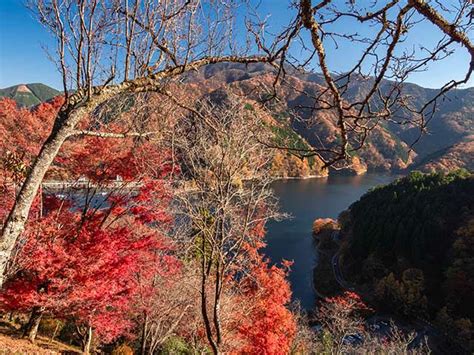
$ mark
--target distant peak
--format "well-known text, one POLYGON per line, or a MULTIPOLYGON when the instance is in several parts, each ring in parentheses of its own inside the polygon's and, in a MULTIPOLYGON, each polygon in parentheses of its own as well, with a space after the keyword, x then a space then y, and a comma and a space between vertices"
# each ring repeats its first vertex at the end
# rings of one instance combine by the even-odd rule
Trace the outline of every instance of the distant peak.
POLYGON ((19 86, 18 84, 16 91, 22 93, 31 93, 31 90, 24 84, 20 84, 19 86))

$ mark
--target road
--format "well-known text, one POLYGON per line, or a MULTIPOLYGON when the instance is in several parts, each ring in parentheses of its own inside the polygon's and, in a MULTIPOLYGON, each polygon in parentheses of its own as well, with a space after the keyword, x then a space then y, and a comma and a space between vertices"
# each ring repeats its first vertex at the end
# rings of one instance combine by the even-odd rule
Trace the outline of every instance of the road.
MULTIPOLYGON (((332 258, 331 263, 335 279, 341 287, 343 289, 351 291, 353 291, 356 289, 351 284, 344 279, 340 266, 340 251, 337 251, 333 257, 332 258)), ((334 242, 339 242, 340 235, 340 231, 338 230, 334 230, 331 237, 334 242)))
POLYGON ((343 289, 354 291, 354 287, 351 286, 344 278, 341 271, 339 261, 340 257, 340 253, 338 251, 332 258, 331 262, 334 275, 335 278, 338 283, 341 287, 343 289))

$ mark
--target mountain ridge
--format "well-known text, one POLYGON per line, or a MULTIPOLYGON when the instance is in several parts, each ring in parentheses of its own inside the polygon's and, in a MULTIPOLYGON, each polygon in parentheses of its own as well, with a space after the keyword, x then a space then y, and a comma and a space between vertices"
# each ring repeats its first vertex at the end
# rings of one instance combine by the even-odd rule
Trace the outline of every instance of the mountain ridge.
MULTIPOLYGON (((366 169, 374 171, 400 171, 411 170, 414 166, 425 171, 442 170, 446 171, 453 167, 445 162, 455 155, 457 162, 453 168, 474 169, 474 161, 471 153, 474 149, 474 88, 450 90, 439 102, 436 115, 429 124, 425 133, 411 150, 410 146, 417 140, 420 130, 414 126, 384 122, 374 130, 366 143, 366 147, 354 154, 360 159, 362 167, 354 170, 361 172, 366 169), (444 150, 446 154, 437 156, 437 161, 421 164, 428 157, 444 150)), ((258 102, 257 87, 264 85, 271 87, 274 78, 271 66, 263 64, 250 64, 220 63, 210 67, 206 67, 189 74, 189 81, 209 86, 222 86, 239 90, 258 102)), ((300 107, 313 105, 313 101, 307 94, 315 96, 320 92, 324 84, 321 74, 289 70, 285 75, 286 88, 281 88, 279 95, 280 103, 273 106, 276 116, 291 116, 290 112, 300 107)), ((301 119, 289 119, 293 130, 315 148, 334 145, 337 139, 336 116, 331 114, 300 111, 301 119)), ((437 94, 439 90, 420 86, 412 83, 406 83, 403 90, 417 108, 437 94)), ((357 78, 350 83, 344 98, 350 102, 356 101, 370 89, 372 78, 357 78)), ((398 120, 415 121, 413 114, 403 109, 398 120)), ((388 90, 392 82, 385 80, 381 86, 381 91, 388 90)))
POLYGON ((47 101, 60 94, 60 91, 41 83, 30 83, 28 84, 20 84, 11 86, 0 90, 0 98, 3 97, 10 98, 16 101, 18 105, 24 107, 28 107, 35 106, 43 102, 47 101))
MULTIPOLYGON (((419 130, 415 127, 385 122, 372 131, 363 149, 354 153, 352 159, 352 168, 344 171, 355 175, 367 171, 401 171, 419 169, 424 171, 447 170, 454 168, 464 168, 474 171, 474 160, 472 156, 474 151, 474 88, 451 90, 440 103, 437 114, 427 127, 427 131, 411 149, 411 144, 418 138, 419 130)), ((295 119, 292 113, 300 106, 311 105, 312 101, 306 93, 316 94, 322 90, 324 83, 322 75, 317 73, 301 72, 292 69, 287 72, 285 79, 289 84, 280 88, 278 103, 272 104, 269 110, 273 117, 271 126, 278 140, 281 144, 282 135, 300 147, 313 147, 334 146, 337 141, 336 117, 326 112, 313 113, 300 110, 301 119, 295 119)), ((249 105, 256 108, 263 102, 259 88, 263 85, 272 85, 274 79, 272 66, 262 63, 249 64, 227 63, 218 63, 186 74, 184 82, 185 90, 190 90, 199 100, 220 91, 217 97, 226 91, 237 92, 249 100, 249 105)), ((32 93, 22 92, 22 84, 0 90, 0 97, 10 97, 23 106, 32 106, 51 98, 61 92, 38 83, 23 85, 32 93)), ((283 152, 276 155, 280 161, 276 175, 286 177, 326 176, 327 172, 318 170, 322 165, 321 161, 314 165, 315 158, 309 163, 283 152), (287 174, 289 167, 296 171, 287 174)), ((406 83, 403 87, 406 94, 411 97, 415 105, 419 106, 438 93, 437 89, 428 88, 412 83, 406 83)), ((349 85, 344 98, 352 103, 369 90, 372 78, 355 78, 349 85)), ((408 111, 401 112, 401 118, 408 120, 413 119, 408 111)), ((387 90, 391 82, 386 80, 381 83, 381 90, 387 90)))

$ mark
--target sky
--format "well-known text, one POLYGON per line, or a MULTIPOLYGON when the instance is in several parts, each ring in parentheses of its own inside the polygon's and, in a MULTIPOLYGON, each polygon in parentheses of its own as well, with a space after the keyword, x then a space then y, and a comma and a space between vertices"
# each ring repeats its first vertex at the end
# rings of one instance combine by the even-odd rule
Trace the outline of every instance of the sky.
MULTIPOLYGON (((48 33, 37 21, 29 10, 24 6, 24 0, 0 0, 0 89, 22 83, 32 83, 41 82, 57 89, 61 88, 61 79, 54 64, 48 58, 46 48, 54 49, 54 41, 48 33)), ((460 79, 464 75, 469 63, 469 58, 465 50, 457 48, 455 53, 446 60, 430 67, 428 71, 415 74, 408 80, 425 87, 437 88, 453 78, 460 79)), ((259 10, 263 16, 269 15, 270 31, 279 29, 290 21, 294 13, 288 6, 289 0, 261 0, 259 10)), ((330 67, 334 70, 341 72, 348 69, 351 63, 348 58, 356 58, 358 48, 354 45, 341 46, 337 51, 334 46, 328 45, 327 56, 330 67)), ((439 37, 439 31, 429 24, 423 24, 417 28, 407 45, 418 46, 419 42, 428 43, 434 43, 439 37)), ((339 28, 347 30, 353 24, 348 22, 342 22, 339 28)), ((472 78, 467 86, 474 86, 474 82, 472 78)))

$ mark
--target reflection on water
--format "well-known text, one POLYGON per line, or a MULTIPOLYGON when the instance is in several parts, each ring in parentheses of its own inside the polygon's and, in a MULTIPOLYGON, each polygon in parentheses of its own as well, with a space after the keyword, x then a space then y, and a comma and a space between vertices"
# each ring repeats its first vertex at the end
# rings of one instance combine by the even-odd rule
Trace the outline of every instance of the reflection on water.
POLYGON ((294 261, 290 275, 290 281, 294 299, 299 300, 304 308, 309 310, 313 307, 315 296, 312 285, 312 270, 318 258, 312 240, 311 231, 313 219, 328 217, 334 218, 373 186, 391 182, 396 177, 388 175, 368 174, 361 176, 341 176, 317 179, 295 180, 284 180, 275 182, 273 186, 275 193, 279 198, 282 211, 291 214, 292 218, 281 222, 272 222, 268 224, 267 239, 267 246, 264 251, 273 263, 278 263, 283 259, 294 261))

